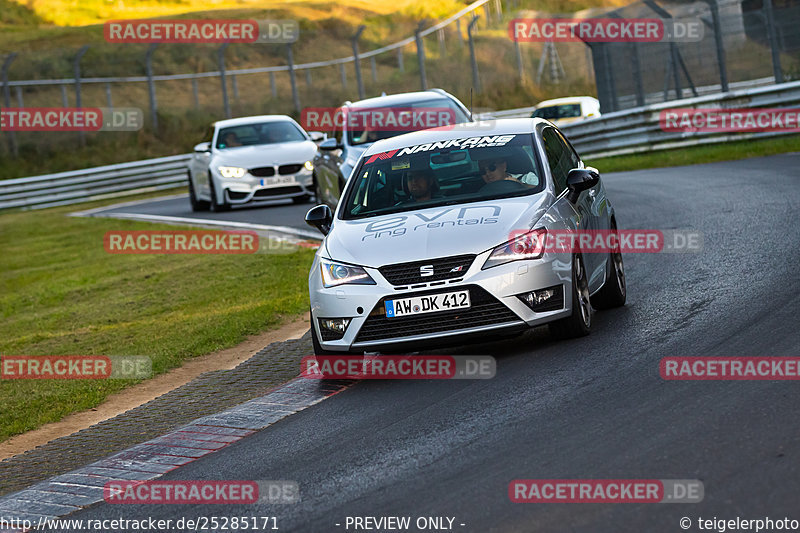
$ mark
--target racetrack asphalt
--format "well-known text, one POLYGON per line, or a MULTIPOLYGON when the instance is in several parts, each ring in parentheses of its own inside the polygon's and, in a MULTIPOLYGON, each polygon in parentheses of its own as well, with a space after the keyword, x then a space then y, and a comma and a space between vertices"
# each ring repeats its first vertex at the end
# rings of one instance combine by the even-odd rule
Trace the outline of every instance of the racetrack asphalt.
MULTIPOLYGON (((693 520, 689 531, 699 531, 698 518, 800 518, 800 383, 789 381, 663 381, 659 374, 659 361, 666 356, 800 356, 800 232, 797 225, 800 202, 799 153, 771 157, 694 166, 610 174, 603 177, 621 229, 696 229, 704 234, 704 251, 686 254, 629 254, 624 257, 628 284, 628 303, 624 308, 596 313, 591 336, 571 341, 552 341, 543 327, 506 341, 459 348, 449 353, 494 355, 498 361, 495 379, 475 381, 363 381, 326 400, 166 475, 163 479, 293 480, 299 484, 302 502, 291 505, 192 506, 112 505, 103 503, 72 514, 69 518, 172 518, 207 516, 275 516, 281 532, 343 532, 346 516, 426 516, 454 516, 454 531, 587 532, 676 532, 683 516, 693 520), (516 504, 509 501, 508 486, 513 479, 700 479, 705 485, 704 501, 690 504, 516 504)), ((301 219, 308 205, 233 211, 234 215, 271 225, 294 210, 301 219)))

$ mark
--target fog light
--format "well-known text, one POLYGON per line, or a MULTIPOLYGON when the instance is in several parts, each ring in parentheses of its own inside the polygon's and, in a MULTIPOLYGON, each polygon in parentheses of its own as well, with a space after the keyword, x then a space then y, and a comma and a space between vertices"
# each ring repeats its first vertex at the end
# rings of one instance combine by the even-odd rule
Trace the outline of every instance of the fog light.
POLYGON ((518 296, 528 307, 537 312, 555 310, 563 308, 563 287, 559 285, 522 294, 518 296))
POLYGON ((319 322, 321 334, 323 340, 337 340, 343 337, 352 319, 350 318, 320 318, 319 322))

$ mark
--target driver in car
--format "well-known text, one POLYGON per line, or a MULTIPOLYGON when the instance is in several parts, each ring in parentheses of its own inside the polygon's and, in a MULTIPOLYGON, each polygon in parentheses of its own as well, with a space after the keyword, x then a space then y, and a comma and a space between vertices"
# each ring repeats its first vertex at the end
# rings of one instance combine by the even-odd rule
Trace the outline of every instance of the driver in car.
POLYGON ((238 147, 243 146, 239 139, 236 133, 231 130, 224 135, 222 145, 227 148, 232 147, 238 147))
POLYGON ((406 186, 411 198, 407 201, 421 202, 441 197, 438 181, 433 172, 429 169, 421 169, 408 172, 405 178, 406 182, 406 186))

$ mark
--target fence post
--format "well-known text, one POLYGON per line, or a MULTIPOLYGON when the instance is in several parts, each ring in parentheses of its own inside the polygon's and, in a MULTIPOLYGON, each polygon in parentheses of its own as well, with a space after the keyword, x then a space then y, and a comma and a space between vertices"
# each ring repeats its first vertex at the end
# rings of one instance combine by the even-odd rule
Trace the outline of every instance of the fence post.
POLYGON ((292 47, 292 43, 287 43, 287 53, 288 63, 292 93, 293 101, 295 108, 296 112, 299 113, 301 112, 301 107, 298 92, 296 80, 296 75, 294 67, 294 63, 292 47))
POLYGON ((633 54, 632 73, 634 80, 636 92, 636 102, 638 107, 645 106, 645 99, 641 69, 640 52, 639 43, 634 41, 630 43, 632 47, 633 54))
MULTIPOLYGON (((10 53, 5 59, 3 63, 1 72, 3 85, 4 99, 4 107, 10 107, 10 88, 8 78, 8 71, 11 64, 17 56, 17 53, 10 53)), ((9 140, 9 149, 16 158, 18 155, 18 148, 14 131, 7 132, 9 140)))
POLYGON ((270 79, 271 93, 272 97, 275 98, 277 97, 277 88, 276 84, 275 73, 271 71, 269 74, 270 79))
POLYGON ((23 91, 21 86, 16 86, 15 89, 16 94, 17 104, 19 108, 24 108, 24 102, 23 91))
POLYGON ((439 44, 439 52, 441 57, 444 57, 446 55, 445 38, 444 29, 442 28, 437 31, 437 35, 439 44))
POLYGON ((419 23, 415 31, 415 37, 420 75, 421 87, 423 91, 428 89, 425 68, 425 55, 424 44, 422 40, 421 33, 423 27, 426 21, 422 19, 419 23))
POLYGON ((763 0, 763 13, 765 18, 770 46, 775 83, 781 83, 784 81, 780 59, 780 51, 778 45, 773 10, 772 0, 763 0))
POLYGON ((107 101, 107 104, 109 108, 113 108, 113 103, 111 86, 109 82, 105 84, 105 89, 107 101))
POLYGON ((65 108, 69 106, 67 92, 66 86, 62 84, 60 87, 61 88, 62 106, 62 107, 66 107, 65 108))
POLYGON ((155 88, 153 79, 152 64, 152 56, 158 45, 157 43, 153 43, 148 48, 146 55, 146 71, 150 106, 152 127, 154 132, 158 132, 157 104, 155 88))
POLYGON ((520 45, 518 40, 515 34, 514 39, 515 54, 518 72, 518 74, 520 81, 524 81, 524 74, 522 58, 520 45))
POLYGON ((376 61, 375 56, 371 56, 370 59, 371 74, 372 80, 373 83, 377 83, 376 61))
POLYGON ((481 93, 477 62, 475 52, 472 32, 475 25, 478 21, 480 17, 475 14, 473 18, 470 22, 467 27, 468 39, 471 63, 473 86, 477 94, 481 93))
POLYGON ((237 104, 239 103, 239 95, 237 79, 235 75, 231 75, 231 79, 233 92, 234 99, 237 104))
POLYGON ((225 60, 224 56, 226 48, 230 45, 226 42, 220 46, 217 53, 218 57, 218 67, 220 72, 222 93, 224 112, 226 118, 231 118, 231 111, 228 97, 227 88, 225 68, 225 60))
POLYGON ((397 49, 398 61, 398 66, 399 72, 404 73, 404 59, 402 47, 398 47, 397 49))
POLYGON ((365 97, 363 83, 360 66, 360 59, 358 45, 358 39, 367 26, 361 24, 354 35, 352 36, 351 41, 354 58, 355 69, 356 77, 359 99, 364 99, 365 97))
POLYGON ((722 92, 728 92, 729 88, 727 74, 726 57, 722 35, 722 29, 720 21, 719 8, 718 4, 716 0, 705 0, 708 4, 710 9, 714 28, 716 49, 720 78, 722 92))
MULTIPOLYGON (((80 48, 73 62, 73 67, 75 80, 76 100, 76 108, 82 108, 81 87, 81 81, 80 83, 81 74, 80 63, 83 57, 88 50, 89 46, 85 45, 80 48)), ((80 130, 79 135, 80 145, 85 147, 85 132, 80 130)))
POLYGON ((192 78, 191 83, 192 81, 192 88, 194 105, 195 109, 199 109, 199 96, 198 83, 196 78, 192 78))
POLYGON ((342 84, 343 89, 346 89, 347 85, 347 81, 345 63, 340 63, 340 72, 342 84))

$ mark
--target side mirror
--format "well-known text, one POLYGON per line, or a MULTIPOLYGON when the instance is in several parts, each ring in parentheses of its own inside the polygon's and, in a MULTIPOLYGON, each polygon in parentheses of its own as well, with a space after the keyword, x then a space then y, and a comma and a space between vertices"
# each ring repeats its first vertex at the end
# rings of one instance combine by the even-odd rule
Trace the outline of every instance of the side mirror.
POLYGON ((319 144, 319 149, 325 151, 332 151, 341 149, 344 147, 334 138, 330 138, 323 141, 319 144))
POLYGON ((567 187, 569 190, 567 197, 570 202, 576 203, 582 191, 592 188, 599 182, 599 174, 597 170, 591 167, 587 167, 583 169, 573 169, 568 173, 567 180, 567 187))
POLYGON ((310 131, 312 132, 308 132, 309 136, 313 142, 318 143, 325 140, 327 137, 324 133, 317 131, 310 131))
POLYGON ((310 225, 316 227, 323 235, 327 235, 330 231, 333 219, 332 211, 328 205, 322 204, 323 205, 318 205, 310 209, 305 216, 305 222, 310 225))
POLYGON ((210 152, 211 150, 211 143, 209 142, 203 142, 194 146, 193 151, 199 153, 203 153, 210 152))

